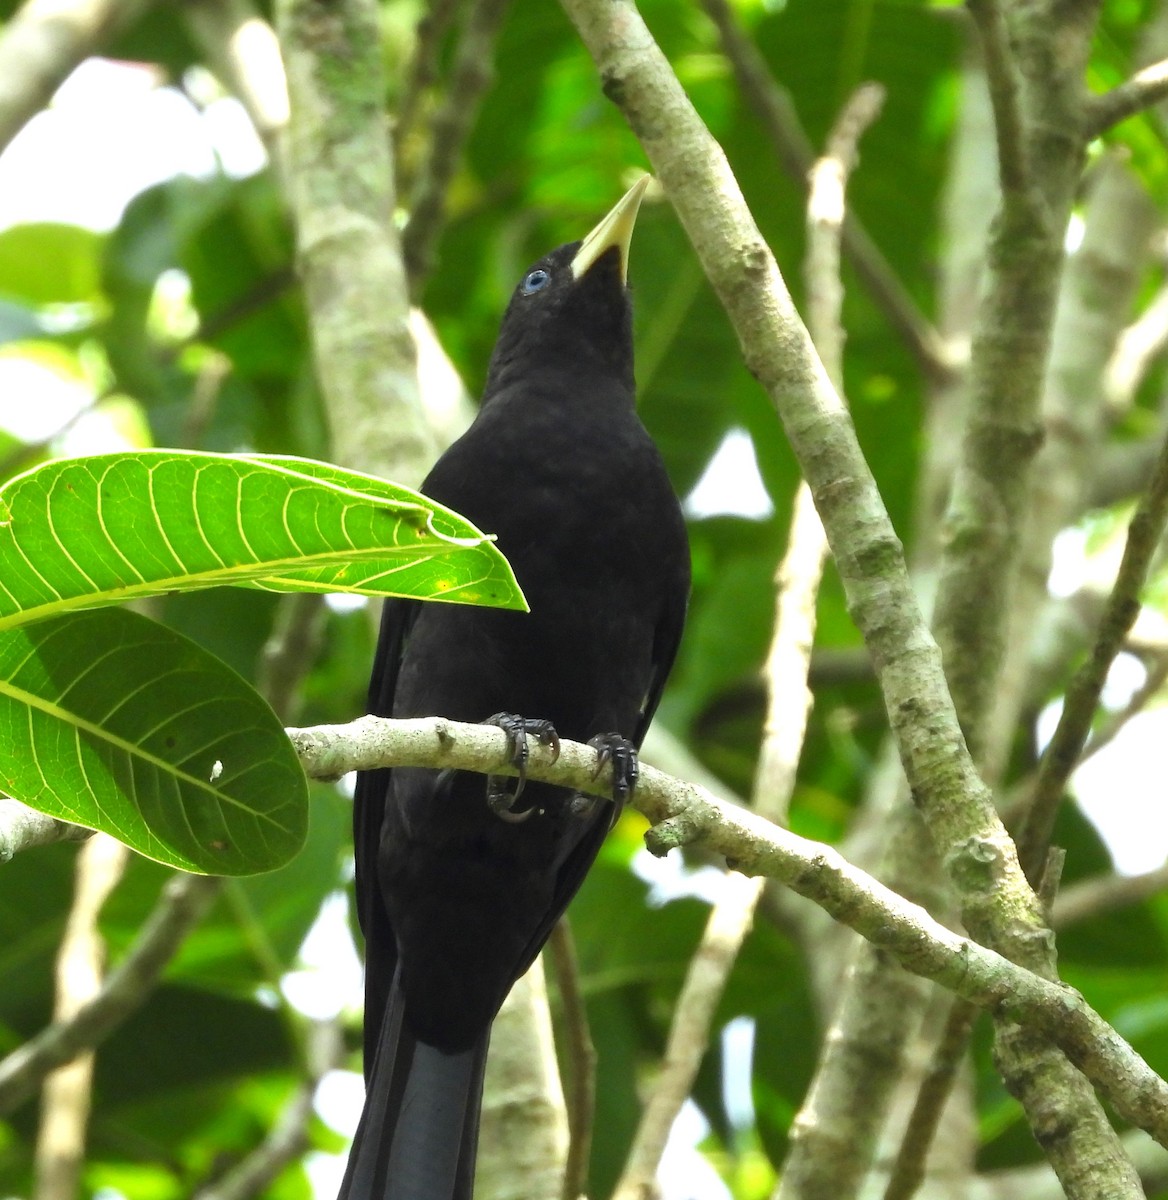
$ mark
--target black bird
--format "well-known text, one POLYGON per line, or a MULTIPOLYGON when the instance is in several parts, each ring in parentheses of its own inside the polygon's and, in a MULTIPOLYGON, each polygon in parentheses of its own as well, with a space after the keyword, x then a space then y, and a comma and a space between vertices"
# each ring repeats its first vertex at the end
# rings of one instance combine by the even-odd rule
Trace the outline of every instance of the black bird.
POLYGON ((689 587, 689 554, 682 515, 659 454, 635 412, 631 307, 626 282, 628 249, 645 176, 583 241, 559 247, 529 268, 512 296, 491 359, 481 408, 470 429, 438 460, 421 490, 495 534, 528 599, 530 614, 391 599, 385 604, 367 704, 371 713, 396 717, 437 716, 502 725, 521 769, 530 734, 557 745, 557 735, 595 745, 600 763, 614 763, 613 803, 586 799, 566 789, 463 772, 397 768, 359 774, 354 815, 357 908, 366 943, 365 1056, 366 1102, 340 1194, 349 1200, 464 1200, 471 1197, 484 1067, 491 1023, 514 981, 527 970, 578 887, 636 780, 636 754, 659 701, 682 631, 689 587))

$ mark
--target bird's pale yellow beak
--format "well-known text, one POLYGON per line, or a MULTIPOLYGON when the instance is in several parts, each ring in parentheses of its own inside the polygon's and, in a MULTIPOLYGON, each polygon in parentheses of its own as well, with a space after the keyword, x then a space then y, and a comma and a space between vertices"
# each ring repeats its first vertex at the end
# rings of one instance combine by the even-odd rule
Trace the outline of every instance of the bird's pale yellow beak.
POLYGON ((638 211, 645 191, 652 177, 646 174, 641 177, 584 239, 569 266, 574 279, 580 279, 606 251, 614 247, 619 247, 622 284, 627 281, 629 249, 638 211))

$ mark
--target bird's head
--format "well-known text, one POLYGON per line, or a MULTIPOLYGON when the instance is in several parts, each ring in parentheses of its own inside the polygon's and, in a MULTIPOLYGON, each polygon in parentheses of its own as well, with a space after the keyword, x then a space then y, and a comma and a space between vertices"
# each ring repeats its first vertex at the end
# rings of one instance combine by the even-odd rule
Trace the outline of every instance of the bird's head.
POLYGON ((578 377, 602 375, 633 384, 632 314, 627 282, 629 246, 639 206, 650 177, 644 175, 582 241, 560 246, 533 264, 519 281, 503 319, 489 368, 486 389, 487 397, 517 372, 565 370, 578 377))

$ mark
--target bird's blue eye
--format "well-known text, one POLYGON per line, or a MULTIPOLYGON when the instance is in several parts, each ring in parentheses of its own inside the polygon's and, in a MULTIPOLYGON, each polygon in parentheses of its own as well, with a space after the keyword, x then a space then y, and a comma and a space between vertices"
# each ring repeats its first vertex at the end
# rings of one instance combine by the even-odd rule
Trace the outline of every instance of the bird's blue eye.
POLYGON ((550 275, 546 270, 536 269, 529 272, 525 277, 521 285, 522 292, 526 295, 532 294, 544 288, 550 281, 550 275))

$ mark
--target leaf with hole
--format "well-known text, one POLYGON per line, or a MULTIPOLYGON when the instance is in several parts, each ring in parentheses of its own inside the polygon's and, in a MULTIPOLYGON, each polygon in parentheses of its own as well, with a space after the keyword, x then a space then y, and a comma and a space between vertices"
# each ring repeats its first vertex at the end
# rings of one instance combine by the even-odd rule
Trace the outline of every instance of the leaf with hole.
POLYGON ((271 708, 240 676, 188 639, 135 613, 117 608, 65 615, 0 632, 0 786, 13 797, 55 817, 110 833, 147 857, 190 871, 234 875, 270 870, 289 860, 303 845, 307 826, 307 785, 294 750, 271 708))
POLYGON ((351 592, 524 608, 525 603, 510 568, 487 536, 456 514, 411 491, 377 479, 306 460, 150 450, 50 462, 7 482, 0 490, 0 630, 70 611, 156 594, 233 584, 283 591, 351 592))

